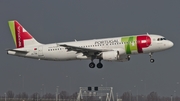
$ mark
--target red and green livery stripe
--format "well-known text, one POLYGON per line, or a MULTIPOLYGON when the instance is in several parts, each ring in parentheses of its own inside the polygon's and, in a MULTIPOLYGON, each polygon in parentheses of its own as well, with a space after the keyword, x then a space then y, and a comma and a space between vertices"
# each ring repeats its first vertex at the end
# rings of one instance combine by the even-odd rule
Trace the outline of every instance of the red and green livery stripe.
POLYGON ((24 47, 24 40, 30 39, 34 38, 20 25, 17 21, 9 21, 9 23, 8 21, 9 25, 13 38, 15 44, 17 48, 21 48, 24 47))
POLYGON ((142 35, 140 36, 134 36, 122 37, 121 40, 124 44, 125 42, 124 46, 125 44, 125 48, 126 54, 132 54, 132 52, 143 53, 143 48, 146 48, 150 46, 151 44, 151 38, 147 35, 142 35))

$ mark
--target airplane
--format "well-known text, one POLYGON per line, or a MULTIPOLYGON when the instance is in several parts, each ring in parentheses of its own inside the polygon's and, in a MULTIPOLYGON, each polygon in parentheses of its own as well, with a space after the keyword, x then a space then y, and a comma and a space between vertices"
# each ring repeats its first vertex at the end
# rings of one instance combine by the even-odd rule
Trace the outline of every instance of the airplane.
POLYGON ((28 58, 31 58, 41 60, 61 61, 76 60, 90 60, 92 61, 88 64, 90 68, 94 68, 95 66, 99 69, 103 67, 102 60, 107 61, 113 61, 122 62, 129 61, 131 55, 140 54, 149 54, 151 63, 154 63, 155 60, 152 57, 153 53, 166 50, 171 48, 174 45, 172 41, 168 40, 164 37, 160 35, 152 34, 148 34, 135 35, 119 37, 109 38, 96 39, 88 40, 77 41, 77 40, 69 42, 54 43, 46 44, 39 43, 29 32, 25 30, 25 29, 18 21, 14 20, 12 21, 8 21, 8 22, 10 29, 16 48, 7 50, 7 54, 17 56, 28 58), (98 59, 100 61, 95 65, 93 61, 94 59, 98 59))

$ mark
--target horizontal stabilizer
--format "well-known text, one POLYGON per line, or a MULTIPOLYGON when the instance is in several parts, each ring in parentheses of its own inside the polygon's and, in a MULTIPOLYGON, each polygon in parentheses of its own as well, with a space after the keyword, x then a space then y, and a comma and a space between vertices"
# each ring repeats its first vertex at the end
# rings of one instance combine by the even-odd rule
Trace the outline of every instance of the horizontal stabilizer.
POLYGON ((30 51, 25 50, 21 50, 11 49, 6 50, 8 51, 12 51, 20 53, 28 53, 30 51))

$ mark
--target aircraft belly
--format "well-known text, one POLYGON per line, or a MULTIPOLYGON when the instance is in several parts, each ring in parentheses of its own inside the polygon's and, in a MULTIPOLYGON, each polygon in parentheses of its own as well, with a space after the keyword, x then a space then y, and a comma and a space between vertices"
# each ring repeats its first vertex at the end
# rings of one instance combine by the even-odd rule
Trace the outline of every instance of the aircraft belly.
POLYGON ((56 58, 59 60, 72 60, 76 59, 76 55, 75 52, 66 52, 61 54, 56 58))
POLYGON ((159 46, 154 43, 150 46, 151 47, 145 48, 143 50, 144 53, 157 52, 161 50, 159 46))
POLYGON ((152 48, 150 47, 148 48, 141 49, 143 50, 143 53, 146 53, 144 54, 152 52, 152 48))
POLYGON ((50 60, 61 61, 68 60, 72 60, 76 59, 76 55, 75 52, 71 52, 61 51, 62 52, 58 51, 56 52, 49 52, 46 54, 44 54, 46 58, 46 59, 50 60))

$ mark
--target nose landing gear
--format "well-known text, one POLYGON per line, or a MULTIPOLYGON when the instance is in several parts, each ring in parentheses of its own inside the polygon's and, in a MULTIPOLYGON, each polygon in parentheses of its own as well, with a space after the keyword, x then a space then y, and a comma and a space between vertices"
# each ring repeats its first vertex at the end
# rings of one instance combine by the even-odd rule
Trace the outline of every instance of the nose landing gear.
POLYGON ((152 59, 152 54, 154 53, 149 53, 150 58, 150 62, 153 63, 155 63, 153 62, 156 60, 152 59))
POLYGON ((153 63, 154 63, 155 60, 154 59, 150 59, 150 62, 153 63))

